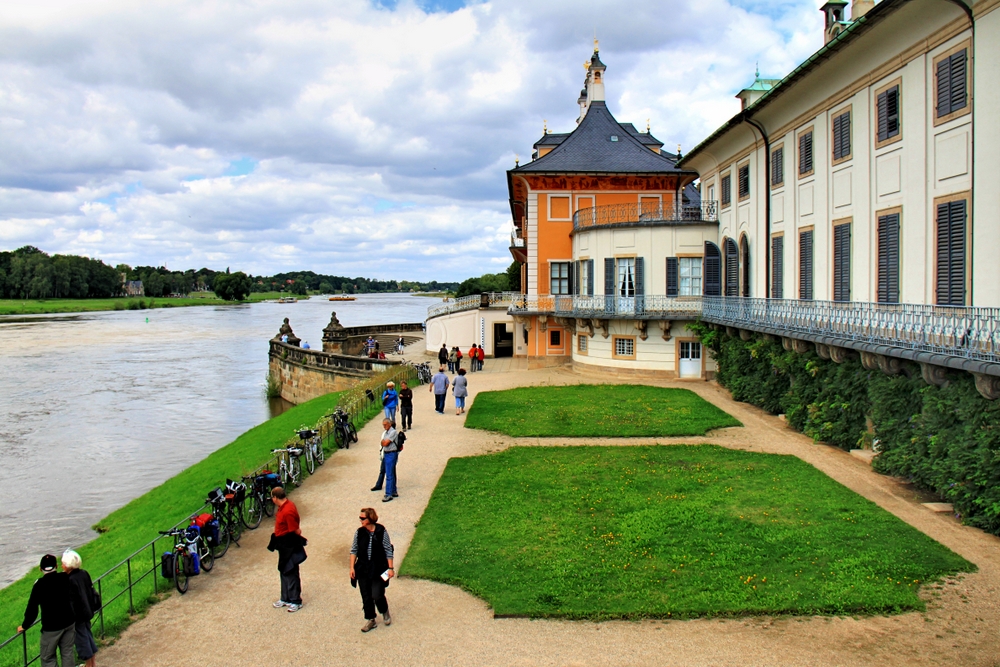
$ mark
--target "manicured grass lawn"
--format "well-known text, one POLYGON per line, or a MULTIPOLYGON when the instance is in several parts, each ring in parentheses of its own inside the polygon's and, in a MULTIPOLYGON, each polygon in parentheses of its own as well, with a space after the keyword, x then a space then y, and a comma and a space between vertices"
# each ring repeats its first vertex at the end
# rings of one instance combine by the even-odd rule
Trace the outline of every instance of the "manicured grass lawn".
MULTIPOLYGON (((203 504, 209 490, 225 483, 226 478, 237 478, 252 471, 271 458, 270 450, 280 447, 294 435, 294 430, 302 424, 313 425, 337 405, 339 393, 332 393, 302 404, 248 431, 232 442, 101 520, 96 527, 102 534, 76 550, 81 554, 83 565, 95 578, 123 560, 156 536, 158 530, 165 530, 188 516, 203 504)), ((21 621, 31 586, 40 573, 36 570, 0 591, 0 642, 12 635, 21 621)), ((105 622, 110 630, 127 625, 128 594, 105 610, 105 622)), ((104 582, 103 596, 106 605, 115 592, 122 590, 127 575, 123 567, 119 576, 104 582)), ((141 609, 148 606, 148 599, 153 593, 152 579, 148 578, 134 593, 136 605, 141 609)), ((20 656, 20 643, 16 642, 5 649, 0 649, 0 666, 15 665, 15 656, 20 656)), ((39 624, 29 630, 29 645, 37 652, 39 624)), ((158 578, 157 583, 161 592, 171 584, 166 580, 158 578)), ((151 554, 145 562, 148 569, 152 558, 151 554)), ((158 551, 168 548, 164 541, 158 551)), ((99 620, 94 620, 96 634, 99 620)), ((197 588, 197 578, 191 586, 197 588)))
POLYGON ((975 565, 795 457, 743 452, 710 445, 619 447, 516 447, 493 455, 451 459, 434 492, 403 563, 402 574, 458 585, 486 600, 498 615, 583 618, 683 617, 760 614, 873 613, 925 608, 917 593, 920 585, 947 574, 974 571, 975 565))
POLYGON ((637 385, 576 385, 559 387, 526 387, 478 394, 467 416, 465 427, 501 432, 514 437, 536 436, 605 437, 674 436, 702 435, 713 429, 742 425, 737 420, 688 390, 637 385))

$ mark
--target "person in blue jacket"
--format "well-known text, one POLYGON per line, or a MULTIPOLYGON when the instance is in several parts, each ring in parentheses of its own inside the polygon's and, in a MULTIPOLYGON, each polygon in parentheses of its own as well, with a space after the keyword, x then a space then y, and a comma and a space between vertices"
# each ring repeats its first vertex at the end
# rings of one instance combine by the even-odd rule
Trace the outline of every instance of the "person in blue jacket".
POLYGON ((395 418, 398 402, 398 394, 392 381, 387 383, 387 387, 382 396, 382 400, 384 408, 385 418, 391 421, 394 426, 395 424, 395 418))

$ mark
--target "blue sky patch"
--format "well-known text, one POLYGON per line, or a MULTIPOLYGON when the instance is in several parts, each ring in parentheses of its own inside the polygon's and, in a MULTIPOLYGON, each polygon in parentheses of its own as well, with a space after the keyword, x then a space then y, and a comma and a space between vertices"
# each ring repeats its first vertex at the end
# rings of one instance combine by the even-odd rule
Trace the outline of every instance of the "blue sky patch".
MULTIPOLYGON (((468 4, 465 0, 416 0, 415 4, 427 13, 444 12, 450 13, 463 8, 468 4)), ((392 11, 396 9, 398 5, 398 0, 371 0, 374 7, 385 9, 392 11)))
POLYGON ((223 173, 224 176, 244 176, 252 173, 260 162, 247 157, 242 157, 229 163, 229 165, 223 173))

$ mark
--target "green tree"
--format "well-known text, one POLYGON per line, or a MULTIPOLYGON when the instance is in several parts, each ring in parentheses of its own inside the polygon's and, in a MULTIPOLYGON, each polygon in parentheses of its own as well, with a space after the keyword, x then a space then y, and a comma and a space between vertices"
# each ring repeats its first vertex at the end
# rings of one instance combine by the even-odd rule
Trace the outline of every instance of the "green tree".
POLYGON ((241 271, 233 273, 220 273, 216 275, 213 285, 213 288, 217 296, 225 300, 236 301, 242 301, 250 294, 252 286, 252 282, 251 278, 241 271))
POLYGON ((506 273, 508 284, 507 289, 508 291, 519 292, 521 291, 521 264, 515 260, 508 266, 506 273))
POLYGON ((319 284, 319 291, 324 294, 331 294, 334 290, 333 286, 330 282, 324 281, 319 284))
POLYGON ((295 280, 289 288, 290 292, 297 295, 306 296, 308 293, 308 286, 306 282, 301 280, 295 280))

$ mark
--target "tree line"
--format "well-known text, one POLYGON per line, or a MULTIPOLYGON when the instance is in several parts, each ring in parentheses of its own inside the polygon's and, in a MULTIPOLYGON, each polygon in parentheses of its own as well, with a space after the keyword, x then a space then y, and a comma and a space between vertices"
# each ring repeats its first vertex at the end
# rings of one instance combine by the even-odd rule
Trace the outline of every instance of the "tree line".
POLYGON ((252 292, 284 291, 304 295, 311 291, 317 291, 323 293, 337 293, 356 294, 387 292, 405 292, 414 291, 425 292, 454 291, 458 286, 458 282, 441 282, 435 281, 421 282, 413 281, 379 280, 360 277, 353 278, 342 276, 320 274, 310 271, 299 271, 276 274, 269 277, 257 277, 253 282, 252 292))
POLYGON ((516 292, 521 292, 521 264, 514 260, 503 273, 487 274, 467 279, 459 284, 455 293, 456 298, 490 292, 503 292, 507 291, 516 292))

